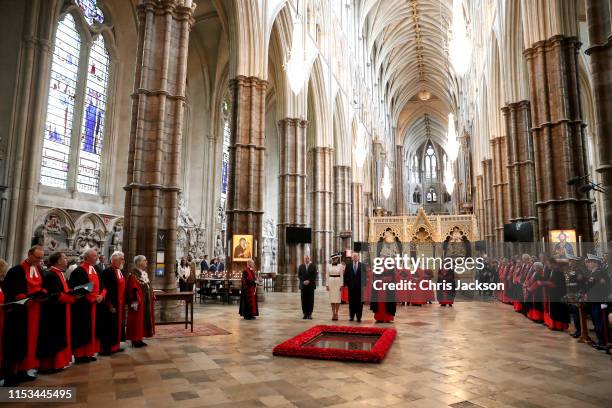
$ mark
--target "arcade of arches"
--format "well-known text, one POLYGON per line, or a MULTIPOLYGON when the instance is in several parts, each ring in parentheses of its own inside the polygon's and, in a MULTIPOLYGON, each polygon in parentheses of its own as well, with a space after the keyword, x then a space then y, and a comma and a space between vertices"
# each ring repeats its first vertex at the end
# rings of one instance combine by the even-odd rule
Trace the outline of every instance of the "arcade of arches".
POLYGON ((10 34, 3 37, 0 172, 0 258, 17 262, 32 242, 76 253, 93 246, 107 254, 121 247, 130 257, 140 252, 170 271, 180 256, 225 255, 229 237, 238 234, 254 235, 254 258, 262 271, 279 273, 278 290, 296 290, 295 265, 306 250, 322 268, 332 253, 368 239, 368 218, 376 215, 414 215, 420 207, 428 214, 471 214, 477 219, 477 240, 502 241, 504 224, 521 221, 533 223, 533 241, 539 241, 551 229, 575 228, 584 242, 606 243, 612 238, 608 195, 567 181, 587 175, 606 190, 610 185, 611 76, 610 71, 610 5, 608 0, 531 1, 351 0, 324 1, 154 0, 11 0, 2 2, 2 19, 10 34), (459 4, 473 48, 465 72, 459 75, 451 62, 453 5, 459 4), (285 245, 285 227, 311 227, 312 243, 308 246, 285 245), (295 43, 294 26, 298 28, 304 55, 301 72, 288 71, 295 43), (449 154, 449 113, 457 136, 454 154, 449 154), (385 172, 389 175, 387 192, 383 187, 385 172))

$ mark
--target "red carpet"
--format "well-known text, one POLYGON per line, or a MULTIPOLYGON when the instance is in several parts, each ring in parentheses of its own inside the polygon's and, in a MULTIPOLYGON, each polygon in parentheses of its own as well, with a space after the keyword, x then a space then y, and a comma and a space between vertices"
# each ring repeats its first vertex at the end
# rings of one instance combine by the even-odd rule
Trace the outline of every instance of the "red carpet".
POLYGON ((212 324, 198 322, 197 324, 194 324, 194 330, 192 333, 189 326, 186 330, 183 325, 179 324, 175 325, 170 325, 156 326, 155 330, 156 332, 154 338, 160 339, 169 338, 195 337, 204 336, 227 335, 231 334, 231 333, 212 324))

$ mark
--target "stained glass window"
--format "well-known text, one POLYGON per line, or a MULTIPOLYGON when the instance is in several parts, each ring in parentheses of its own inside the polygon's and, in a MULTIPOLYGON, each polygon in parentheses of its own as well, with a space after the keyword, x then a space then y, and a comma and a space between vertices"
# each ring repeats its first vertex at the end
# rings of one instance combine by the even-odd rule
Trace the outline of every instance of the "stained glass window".
POLYGON ((80 48, 81 44, 80 37, 76 29, 73 17, 68 14, 58 24, 52 62, 44 136, 41 170, 41 183, 49 186, 66 188, 69 168, 71 137, 73 122, 75 103, 76 86, 78 77, 80 48))
MULTIPOLYGON (((45 123, 40 182, 44 185, 61 188, 75 189, 82 193, 99 194, 99 185, 107 106, 106 107, 110 70, 110 59, 103 36, 89 26, 81 27, 92 32, 93 42, 81 42, 80 29, 81 19, 75 19, 74 14, 67 13, 59 22, 56 31, 50 79, 48 101, 45 123)), ((77 4, 89 24, 103 22, 104 18, 95 0, 77 0, 77 4)))
POLYGON ((229 151, 231 131, 230 130, 229 105, 228 101, 224 101, 223 106, 223 116, 224 120, 223 127, 223 147, 222 162, 221 185, 221 192, 222 198, 226 198, 229 175, 228 168, 229 170, 229 151))
POLYGON ((433 147, 430 143, 426 148, 425 163, 425 178, 430 179, 435 179, 437 176, 437 161, 435 153, 433 147))
POLYGON ((101 23, 105 20, 103 14, 100 9, 96 6, 97 0, 77 0, 77 3, 81 10, 85 18, 90 25, 94 23, 101 23))
POLYGON ((103 38, 100 34, 92 45, 87 68, 87 80, 83 111, 77 187, 78 191, 96 194, 99 190, 100 170, 106 108, 106 99, 109 71, 109 57, 106 50, 103 38))

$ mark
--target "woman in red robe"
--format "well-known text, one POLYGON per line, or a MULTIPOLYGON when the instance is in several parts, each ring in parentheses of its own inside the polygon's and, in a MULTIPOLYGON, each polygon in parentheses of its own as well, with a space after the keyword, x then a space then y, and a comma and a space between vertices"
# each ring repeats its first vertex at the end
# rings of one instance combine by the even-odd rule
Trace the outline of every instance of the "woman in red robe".
POLYGON ((93 285, 92 291, 83 297, 77 300, 71 307, 71 326, 72 336, 71 340, 76 363, 84 363, 96 361, 95 355, 100 351, 100 344, 96 334, 96 319, 97 305, 104 300, 106 292, 102 286, 98 275, 94 267, 97 260, 97 251, 94 249, 88 249, 84 255, 84 262, 71 273, 68 283, 71 289, 91 282, 93 285))
POLYGON ((76 298, 68 293, 69 288, 62 271, 67 267, 68 259, 64 253, 56 252, 49 257, 50 270, 43 275, 43 287, 49 294, 49 298, 44 302, 41 311, 40 331, 37 351, 37 355, 40 360, 39 371, 53 372, 61 370, 72 363, 71 334, 70 305, 74 303, 76 298))
POLYGON ((126 300, 128 307, 126 338, 132 342, 132 346, 136 348, 143 347, 147 345, 143 340, 146 337, 153 337, 155 333, 154 306, 155 299, 150 280, 146 271, 148 264, 146 257, 139 255, 134 258, 135 267, 131 272, 128 278, 126 286, 126 300))
POLYGON ((239 314, 247 320, 254 320, 258 315, 258 308, 256 291, 257 281, 255 270, 255 265, 252 260, 248 260, 246 269, 243 271, 240 301, 239 314))

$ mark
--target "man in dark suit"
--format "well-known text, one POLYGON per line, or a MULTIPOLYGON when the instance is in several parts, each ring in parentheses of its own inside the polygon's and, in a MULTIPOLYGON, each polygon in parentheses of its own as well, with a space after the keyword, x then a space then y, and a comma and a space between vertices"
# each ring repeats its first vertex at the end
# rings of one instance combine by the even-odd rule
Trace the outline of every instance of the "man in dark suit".
POLYGON ((356 316, 357 322, 361 322, 363 306, 362 294, 362 290, 366 280, 366 269, 364 264, 359 261, 359 253, 353 253, 351 262, 346 266, 344 277, 344 284, 348 289, 349 312, 350 320, 352 322, 356 316))
POLYGON ((202 275, 203 273, 208 271, 209 270, 208 259, 208 255, 204 255, 202 260, 200 264, 201 271, 202 275))
POLYGON ((315 264, 311 263, 310 255, 306 254, 304 257, 304 263, 298 266, 299 288, 301 292, 301 300, 303 315, 303 319, 312 319, 312 315, 314 304, 314 295, 316 287, 317 272, 317 268, 315 264))

